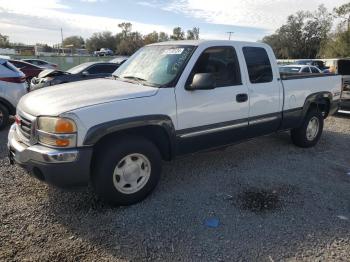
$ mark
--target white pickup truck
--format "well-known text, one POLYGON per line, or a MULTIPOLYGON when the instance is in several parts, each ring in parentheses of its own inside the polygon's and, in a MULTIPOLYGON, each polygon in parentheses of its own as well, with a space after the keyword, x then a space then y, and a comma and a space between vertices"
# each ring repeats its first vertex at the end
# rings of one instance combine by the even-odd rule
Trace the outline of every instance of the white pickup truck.
POLYGON ((162 160, 170 161, 177 156, 230 145, 241 141, 279 131, 290 130, 293 143, 301 147, 310 147, 315 145, 321 137, 324 119, 337 110, 341 91, 341 77, 336 75, 280 75, 272 49, 265 44, 257 43, 226 41, 178 41, 153 44, 139 50, 115 72, 113 78, 99 79, 65 84, 36 91, 25 95, 18 104, 16 120, 9 132, 8 141, 10 163, 16 163, 25 168, 38 179, 62 187, 92 184, 95 191, 102 199, 117 205, 129 205, 144 199, 155 187, 160 178, 162 160))

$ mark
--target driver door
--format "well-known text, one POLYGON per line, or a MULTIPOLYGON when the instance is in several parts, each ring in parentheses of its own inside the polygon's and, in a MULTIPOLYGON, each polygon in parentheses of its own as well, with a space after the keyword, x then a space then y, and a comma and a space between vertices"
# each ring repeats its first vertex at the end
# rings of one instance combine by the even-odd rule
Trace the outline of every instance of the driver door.
POLYGON ((179 142, 179 154, 189 153, 205 149, 212 147, 216 147, 232 143, 243 138, 248 124, 249 100, 247 87, 243 82, 241 75, 242 69, 240 66, 234 46, 221 46, 219 47, 210 47, 201 51, 197 50, 197 58, 192 70, 185 81, 181 83, 175 90, 177 105, 178 129, 177 135, 179 142), (216 88, 209 90, 196 90, 190 91, 186 90, 186 86, 191 85, 194 75, 198 73, 210 73, 214 75, 216 82, 216 88))

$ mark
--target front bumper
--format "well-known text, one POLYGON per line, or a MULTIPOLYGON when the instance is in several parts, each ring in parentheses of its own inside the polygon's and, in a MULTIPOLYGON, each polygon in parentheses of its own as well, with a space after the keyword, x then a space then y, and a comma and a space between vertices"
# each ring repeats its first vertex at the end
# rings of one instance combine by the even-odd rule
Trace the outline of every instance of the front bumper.
POLYGON ((8 144, 9 158, 11 163, 15 163, 27 170, 30 174, 39 179, 53 185, 60 187, 70 187, 87 185, 89 183, 90 173, 90 165, 92 153, 92 148, 59 149, 50 148, 40 145, 29 146, 20 141, 17 136, 16 130, 16 126, 15 124, 11 126, 8 137, 8 144))

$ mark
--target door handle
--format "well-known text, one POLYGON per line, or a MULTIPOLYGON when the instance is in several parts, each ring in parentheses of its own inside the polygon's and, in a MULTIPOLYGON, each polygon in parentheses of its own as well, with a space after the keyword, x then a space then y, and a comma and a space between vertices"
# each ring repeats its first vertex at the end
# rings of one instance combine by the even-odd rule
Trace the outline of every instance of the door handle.
POLYGON ((244 94, 246 93, 242 94, 237 94, 236 96, 236 100, 238 103, 242 103, 247 101, 248 99, 248 94, 244 94))

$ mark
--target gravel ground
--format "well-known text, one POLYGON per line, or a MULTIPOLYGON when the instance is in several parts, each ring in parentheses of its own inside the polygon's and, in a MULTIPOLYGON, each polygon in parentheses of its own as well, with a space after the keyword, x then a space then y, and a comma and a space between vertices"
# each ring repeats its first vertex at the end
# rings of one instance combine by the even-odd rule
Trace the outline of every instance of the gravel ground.
POLYGON ((338 116, 327 119, 323 136, 316 148, 302 149, 291 146, 288 133, 282 133, 257 139, 220 151, 194 155, 165 164, 163 176, 159 185, 153 194, 141 203, 130 207, 113 208, 104 204, 95 198, 90 190, 64 191, 49 187, 28 176, 20 168, 8 165, 5 148, 7 131, 0 131, 0 261, 139 261, 301 261, 350 261, 350 140, 350 117, 338 116), (209 219, 218 219, 218 227, 208 227, 205 222, 209 219))

